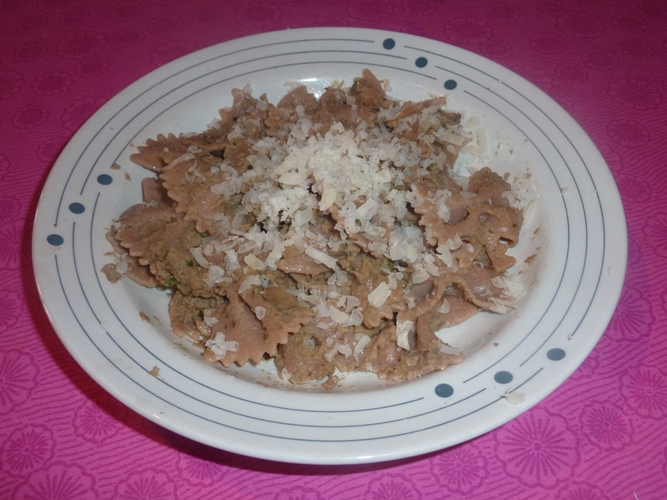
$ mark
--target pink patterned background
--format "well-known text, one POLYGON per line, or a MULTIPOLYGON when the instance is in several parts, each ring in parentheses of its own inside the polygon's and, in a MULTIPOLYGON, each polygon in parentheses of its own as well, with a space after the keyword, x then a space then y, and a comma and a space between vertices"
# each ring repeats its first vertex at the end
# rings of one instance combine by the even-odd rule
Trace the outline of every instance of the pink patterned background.
POLYGON ((269 0, 225 1, 203 0, 0 0, 0 385, 0 498, 79 499, 149 499, 194 498, 324 500, 492 499, 643 500, 667 498, 667 170, 667 2, 660 0, 328 0, 269 0), (60 150, 90 115, 117 92, 160 65, 195 50, 238 37, 274 30, 316 26, 354 26, 407 32, 458 45, 511 68, 550 94, 582 125, 606 158, 620 189, 628 222, 629 256, 626 282, 617 312, 597 347, 573 376, 541 404, 501 428, 460 446, 397 463, 338 467, 288 465, 243 457, 192 442, 149 422, 113 399, 78 367, 58 339, 42 309, 32 273, 30 250, 32 219, 41 188, 60 150))

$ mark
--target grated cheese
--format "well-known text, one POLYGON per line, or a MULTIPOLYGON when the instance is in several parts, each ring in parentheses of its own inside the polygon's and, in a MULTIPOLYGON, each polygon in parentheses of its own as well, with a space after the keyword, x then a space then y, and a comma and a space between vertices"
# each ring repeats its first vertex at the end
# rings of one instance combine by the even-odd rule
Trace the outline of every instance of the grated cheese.
POLYGON ((403 349, 410 350, 409 335, 412 330, 414 325, 414 321, 398 321, 396 327, 397 345, 403 349))
POLYGON ((315 260, 317 262, 323 264, 332 269, 337 269, 337 263, 336 259, 321 251, 311 246, 306 248, 305 253, 315 260))
POLYGON ((371 343, 371 339, 370 336, 362 334, 355 334, 355 341, 356 341, 353 353, 354 358, 358 362, 360 362, 360 357, 367 345, 371 343))
POLYGON ((380 307, 384 304, 391 294, 391 290, 386 282, 381 282, 368 296, 368 300, 369 304, 373 307, 380 307))
POLYGON ((252 254, 248 254, 243 259, 249 268, 260 271, 264 270, 266 266, 265 266, 264 262, 259 259, 259 258, 252 254))
POLYGON ((234 352, 238 351, 239 346, 238 342, 234 341, 227 341, 223 332, 218 332, 214 338, 210 339, 205 342, 205 346, 209 348, 214 355, 217 360, 220 360, 225 357, 227 351, 234 352))
POLYGON ((265 307, 260 306, 256 306, 254 310, 255 316, 256 314, 257 319, 261 321, 265 316, 266 312, 267 311, 265 307))

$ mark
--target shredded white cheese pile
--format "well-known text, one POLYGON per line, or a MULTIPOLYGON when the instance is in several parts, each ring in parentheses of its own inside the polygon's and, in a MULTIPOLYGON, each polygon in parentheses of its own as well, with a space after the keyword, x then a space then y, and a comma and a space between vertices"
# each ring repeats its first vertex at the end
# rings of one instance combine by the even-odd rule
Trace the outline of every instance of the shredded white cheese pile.
MULTIPOLYGON (((414 141, 401 141, 389 131, 361 126, 354 130, 345 130, 342 124, 336 122, 325 135, 308 136, 303 132, 313 125, 305 114, 291 128, 291 134, 285 144, 269 136, 253 144, 256 154, 250 157, 253 168, 240 176, 223 162, 221 169, 226 175, 226 182, 210 187, 214 193, 229 196, 240 192, 241 184, 250 181, 254 182, 252 188, 244 194, 236 221, 244 214, 255 213, 264 230, 254 229, 245 233, 232 230, 232 247, 235 241, 239 250, 252 250, 243 259, 247 267, 254 270, 275 269, 286 246, 295 245, 315 260, 333 270, 338 271, 336 259, 327 253, 352 236, 363 238, 368 251, 374 255, 415 265, 414 284, 439 274, 431 253, 426 249, 422 231, 407 221, 409 207, 417 207, 423 200, 420 195, 404 184, 405 168, 419 166, 423 174, 432 163, 442 166, 446 160, 443 154, 433 155, 425 160, 420 159, 421 150, 414 141), (326 238, 313 227, 317 210, 335 215, 339 239, 326 238), (290 229, 286 234, 278 232, 282 223, 290 223, 290 229), (269 257, 262 261, 257 256, 269 250, 269 257)), ((207 283, 212 284, 230 280, 216 267, 208 267, 203 254, 192 255, 209 269, 207 283)), ((451 193, 441 189, 435 198, 439 214, 446 220, 449 216, 445 201, 451 193)), ((389 295, 386 283, 372 293, 369 298, 375 307, 381 306, 389 295)), ((239 266, 235 250, 227 249, 226 269, 230 274, 239 266)), ((446 139, 458 144, 464 141, 460 127, 448 129, 446 139)), ((439 256, 448 266, 455 265, 446 247, 441 247, 439 256)), ((428 117, 438 110, 436 106, 424 110, 418 117, 428 117)), ((441 126, 436 132, 442 135, 444 130, 441 126)))

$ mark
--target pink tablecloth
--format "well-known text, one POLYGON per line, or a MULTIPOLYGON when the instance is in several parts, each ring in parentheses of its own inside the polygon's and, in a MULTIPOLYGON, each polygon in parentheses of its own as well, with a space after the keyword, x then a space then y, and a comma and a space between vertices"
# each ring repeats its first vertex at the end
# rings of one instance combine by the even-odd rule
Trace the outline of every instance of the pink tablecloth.
POLYGON ((255 499, 469 499, 667 499, 667 110, 667 3, 660 0, 392 0, 380 1, 253 0, 232 2, 159 0, 0 0, 0 277, 0 498, 115 498, 138 499, 199 498, 255 499), (455 44, 495 60, 521 74, 551 95, 578 120, 605 156, 619 186, 628 219, 629 257, 626 282, 617 312, 597 347, 575 374, 545 401, 501 428, 455 448, 398 463, 339 467, 286 465, 247 458, 197 444, 154 425, 114 400, 78 367, 58 339, 40 305, 31 266, 30 247, 32 220, 39 192, 59 151, 82 123, 108 99, 145 73, 188 52, 234 38, 267 31, 310 26, 354 26, 402 31, 455 44), (546 432, 556 429, 559 439, 550 439, 546 432))

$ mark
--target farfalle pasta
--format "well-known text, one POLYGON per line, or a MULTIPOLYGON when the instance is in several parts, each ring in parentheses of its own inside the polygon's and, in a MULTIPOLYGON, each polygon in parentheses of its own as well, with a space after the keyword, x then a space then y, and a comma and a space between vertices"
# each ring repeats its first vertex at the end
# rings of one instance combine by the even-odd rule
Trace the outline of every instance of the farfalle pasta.
POLYGON ((108 236, 118 255, 116 263, 104 267, 110 280, 125 276, 145 286, 170 289, 169 314, 174 335, 190 338, 204 350, 203 359, 228 366, 274 360, 280 377, 297 385, 325 379, 327 388, 335 385, 341 372, 369 371, 386 380, 409 380, 463 361, 463 355, 437 338, 436 331, 462 322, 481 310, 504 313, 522 293, 521 284, 506 273, 516 262, 507 250, 518 244, 523 217, 507 181, 486 167, 464 177, 453 171, 460 149, 470 141, 458 114, 446 111, 444 96, 420 102, 400 102, 387 96, 382 83, 368 69, 347 88, 333 84, 319 98, 297 85, 275 105, 245 89, 233 91, 234 105, 220 111, 220 117, 202 133, 160 136, 139 147, 132 161, 157 173, 144 181, 144 202, 129 208, 114 224, 108 236))

